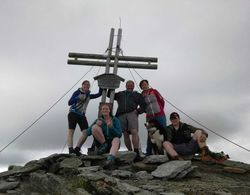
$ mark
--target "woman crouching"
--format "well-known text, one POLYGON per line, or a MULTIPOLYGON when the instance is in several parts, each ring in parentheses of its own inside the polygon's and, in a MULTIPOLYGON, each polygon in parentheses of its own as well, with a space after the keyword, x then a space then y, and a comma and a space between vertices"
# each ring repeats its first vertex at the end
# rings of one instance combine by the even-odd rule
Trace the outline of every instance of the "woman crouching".
POLYGON ((95 121, 87 130, 87 134, 88 136, 93 135, 94 139, 94 143, 97 148, 97 154, 100 154, 109 153, 109 154, 105 163, 103 167, 105 169, 113 169, 113 168, 115 161, 115 156, 119 149, 120 145, 120 138, 122 135, 122 131, 119 119, 113 116, 112 115, 110 107, 108 103, 106 103, 101 106, 101 117, 96 120, 95 121))

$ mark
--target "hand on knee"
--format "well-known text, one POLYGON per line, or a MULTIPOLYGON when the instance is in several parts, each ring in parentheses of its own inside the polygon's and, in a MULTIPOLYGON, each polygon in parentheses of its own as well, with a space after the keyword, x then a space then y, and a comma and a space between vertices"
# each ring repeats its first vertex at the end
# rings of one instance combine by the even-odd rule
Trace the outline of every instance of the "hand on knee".
POLYGON ((100 126, 97 125, 93 125, 92 130, 92 134, 98 132, 100 132, 102 129, 101 130, 100 126))
POLYGON ((200 130, 196 130, 192 137, 194 140, 199 140, 201 135, 202 135, 202 131, 200 130))
POLYGON ((173 145, 168 141, 164 141, 163 144, 164 147, 171 147, 173 145))

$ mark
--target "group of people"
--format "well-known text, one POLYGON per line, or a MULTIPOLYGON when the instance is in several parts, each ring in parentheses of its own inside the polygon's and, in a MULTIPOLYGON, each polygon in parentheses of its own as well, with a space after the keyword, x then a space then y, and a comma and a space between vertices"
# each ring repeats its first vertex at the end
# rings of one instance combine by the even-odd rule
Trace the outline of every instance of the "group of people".
MULTIPOLYGON (((129 151, 134 151, 136 154, 135 162, 142 160, 139 149, 140 145, 138 114, 146 113, 146 122, 154 122, 157 127, 162 130, 161 132, 164 136, 163 144, 162 145, 168 155, 173 159, 181 159, 183 155, 192 155, 199 152, 206 154, 209 152, 206 141, 208 134, 203 130, 184 123, 180 122, 180 118, 178 113, 174 112, 170 114, 170 119, 171 125, 167 126, 166 116, 164 110, 165 100, 158 91, 150 87, 148 80, 142 80, 139 85, 142 90, 141 94, 134 90, 134 82, 130 80, 126 82, 126 90, 115 93, 114 100, 116 100, 118 105, 115 116, 112 115, 111 105, 108 103, 103 103, 100 110, 101 116, 97 119, 89 126, 86 116, 86 109, 90 100, 102 96, 102 89, 100 88, 98 93, 94 94, 90 93, 90 82, 86 80, 82 82, 82 87, 74 92, 68 103, 70 107, 68 118, 69 129, 67 139, 70 154, 81 155, 81 147, 87 139, 87 137, 92 135, 94 139, 93 143, 97 154, 109 153, 104 168, 108 168, 114 164, 115 156, 120 146, 120 139, 124 134, 124 141, 125 145, 129 151), (73 146, 73 136, 77 123, 81 130, 81 135, 75 148, 73 146)), ((149 135, 147 139, 146 155, 152 155, 152 143, 149 135)), ((110 96, 110 89, 107 95, 110 96)))

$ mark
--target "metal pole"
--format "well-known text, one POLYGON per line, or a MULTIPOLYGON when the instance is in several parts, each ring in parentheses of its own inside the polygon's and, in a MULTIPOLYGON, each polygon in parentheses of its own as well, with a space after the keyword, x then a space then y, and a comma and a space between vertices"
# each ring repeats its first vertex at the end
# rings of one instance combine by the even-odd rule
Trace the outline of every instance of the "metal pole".
POLYGON ((106 65, 105 73, 109 73, 110 68, 110 64, 112 52, 113 43, 114 35, 114 28, 111 28, 110 37, 110 39, 108 49, 108 54, 107 58, 106 65))
POLYGON ((118 32, 117 43, 115 55, 114 67, 113 72, 115 74, 117 74, 118 68, 118 57, 120 52, 120 48, 122 33, 122 29, 120 28, 119 27, 118 32))
MULTIPOLYGON (((117 44, 116 46, 115 59, 114 64, 113 73, 117 75, 118 67, 118 58, 120 51, 120 47, 122 34, 122 30, 120 27, 118 30, 117 44)), ((114 101, 115 91, 116 90, 112 90, 110 96, 110 102, 113 106, 114 101)))
MULTIPOLYGON (((92 59, 105 60, 107 59, 107 55, 100 54, 96 54, 80 53, 74 53, 70 52, 68 55, 68 57, 77 59, 79 58, 92 59)), ((147 57, 131 56, 120 56, 118 57, 119 61, 128 61, 145 62, 156 62, 159 60, 155 57, 147 57)), ((110 59, 113 60, 115 59, 115 56, 111 54, 110 59)))
MULTIPOLYGON (((114 28, 111 28, 110 35, 108 50, 108 55, 106 59, 107 59, 106 62, 106 64, 105 73, 109 73, 110 69, 110 59, 111 61, 110 57, 112 54, 113 41, 114 37, 114 28)), ((102 93, 102 97, 101 102, 106 102, 107 90, 108 89, 104 89, 102 93)))
MULTIPOLYGON (((157 69, 157 64, 145 63, 132 63, 124 62, 126 63, 118 62, 117 65, 120 68, 128 68, 145 69, 157 69)), ((95 61, 81 60, 68 60, 68 64, 71 65, 82 65, 97 66, 101 66, 106 67, 106 62, 95 61)), ((114 62, 110 62, 109 66, 111 67, 115 67, 115 63, 114 62)))

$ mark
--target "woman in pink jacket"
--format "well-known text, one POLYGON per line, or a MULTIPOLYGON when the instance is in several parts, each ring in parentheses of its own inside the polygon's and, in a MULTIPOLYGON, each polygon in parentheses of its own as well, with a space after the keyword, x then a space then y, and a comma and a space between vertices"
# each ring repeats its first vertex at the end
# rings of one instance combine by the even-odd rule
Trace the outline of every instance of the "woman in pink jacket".
MULTIPOLYGON (((165 103, 164 99, 159 92, 155 89, 149 87, 149 85, 148 80, 142 80, 139 85, 142 90, 142 94, 144 98, 147 105, 146 108, 146 120, 147 122, 151 120, 157 121, 160 126, 166 126, 166 116, 164 111, 164 107, 165 103)), ((152 144, 148 136, 147 142, 146 155, 152 155, 152 144)))

